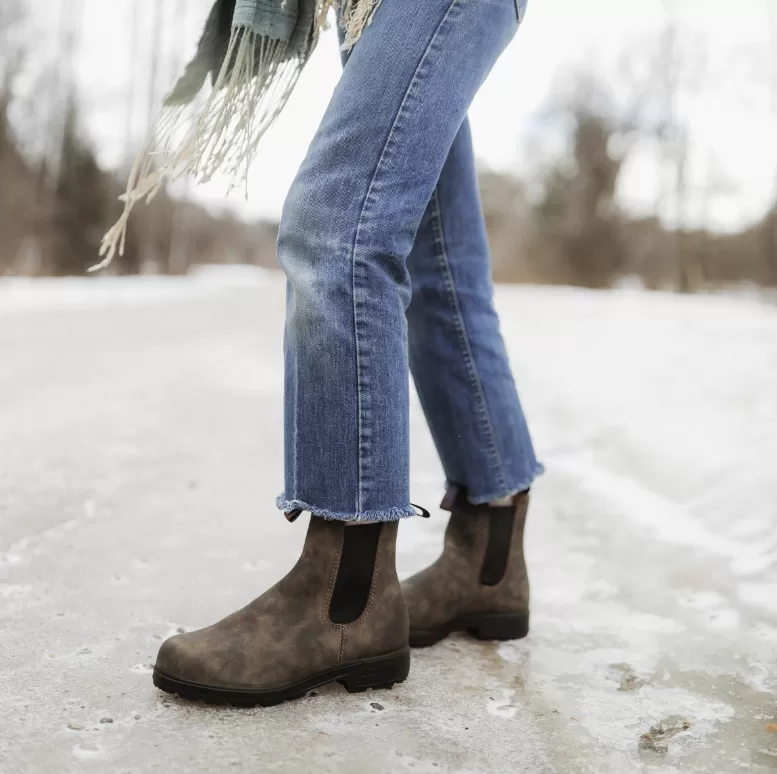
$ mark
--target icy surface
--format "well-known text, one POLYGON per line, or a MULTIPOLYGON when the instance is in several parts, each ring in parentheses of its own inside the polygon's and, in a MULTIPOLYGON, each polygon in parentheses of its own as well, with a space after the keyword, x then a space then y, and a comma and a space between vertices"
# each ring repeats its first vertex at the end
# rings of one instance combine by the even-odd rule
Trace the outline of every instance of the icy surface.
MULTIPOLYGON (((411 678, 395 690, 348 696, 338 688, 270 710, 217 709, 182 702, 154 691, 149 676, 160 640, 177 631, 208 624, 255 596, 284 572, 297 555, 306 525, 289 526, 272 508, 281 480, 281 342, 284 294, 281 278, 272 273, 209 271, 188 279, 0 282, 0 772, 145 772, 242 771, 490 774, 494 772, 765 772, 777 770, 777 485, 777 308, 746 299, 539 288, 499 289, 503 326, 547 476, 536 487, 527 541, 533 584, 533 631, 525 642, 494 645, 457 638, 414 656, 411 678)), ((442 476, 419 410, 413 405, 413 500, 429 506, 439 500, 442 476)), ((446 520, 436 512, 432 521, 412 520, 401 529, 400 571, 407 575, 436 557, 446 520)))

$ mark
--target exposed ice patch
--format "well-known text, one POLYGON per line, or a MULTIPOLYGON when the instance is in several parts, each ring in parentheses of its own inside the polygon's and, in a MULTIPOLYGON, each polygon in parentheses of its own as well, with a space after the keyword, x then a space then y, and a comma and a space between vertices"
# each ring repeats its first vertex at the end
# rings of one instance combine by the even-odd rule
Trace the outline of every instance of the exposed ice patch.
POLYGON ((676 503, 648 490, 639 482, 617 474, 596 463, 590 455, 580 454, 555 460, 555 467, 557 471, 575 478, 581 490, 600 501, 606 501, 613 511, 649 530, 652 536, 671 544, 690 547, 729 557, 735 557, 740 552, 740 545, 711 531, 700 521, 676 503))

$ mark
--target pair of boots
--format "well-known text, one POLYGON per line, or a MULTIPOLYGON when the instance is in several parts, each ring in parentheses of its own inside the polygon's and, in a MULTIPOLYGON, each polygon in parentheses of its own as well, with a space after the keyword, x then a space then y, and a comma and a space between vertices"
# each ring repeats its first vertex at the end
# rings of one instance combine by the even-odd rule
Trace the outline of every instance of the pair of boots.
POLYGON ((389 687, 408 678, 411 647, 430 646, 456 631, 466 631, 480 639, 503 640, 526 637, 529 623, 529 587, 523 548, 524 527, 529 500, 528 492, 516 495, 507 507, 470 505, 463 490, 452 488, 442 506, 451 511, 443 554, 433 565, 400 585, 395 569, 397 522, 353 526, 312 517, 301 557, 289 574, 257 600, 209 628, 172 637, 161 646, 154 673, 155 686, 185 698, 240 705, 271 705, 302 696, 317 687, 337 680, 350 692, 389 687))

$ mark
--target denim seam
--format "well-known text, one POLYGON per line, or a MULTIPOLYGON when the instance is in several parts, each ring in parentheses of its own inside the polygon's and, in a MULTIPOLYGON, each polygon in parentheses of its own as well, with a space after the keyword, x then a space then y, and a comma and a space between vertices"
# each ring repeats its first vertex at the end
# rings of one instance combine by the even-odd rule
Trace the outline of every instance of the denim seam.
MULTIPOLYGON (((357 310, 356 283, 355 246, 352 255, 352 300, 353 306, 356 371, 357 415, 357 473, 355 509, 356 513, 362 512, 362 457, 363 453, 362 444, 362 374, 361 351, 359 344, 359 330, 357 310)), ((357 222, 356 238, 358 238, 358 224, 357 222)))
POLYGON ((435 242, 439 248, 437 255, 438 265, 443 273, 450 303, 453 312, 461 350, 472 389, 475 394, 479 423, 487 438, 488 449, 492 464, 495 463, 499 486, 502 490, 506 488, 506 479, 504 465, 497 445, 492 421, 469 339, 449 261, 440 204, 439 192, 436 187, 433 196, 433 219, 435 226, 435 242))
POLYGON ((293 450, 292 454, 293 458, 292 475, 292 492, 298 493, 297 477, 299 466, 299 447, 298 418, 300 413, 299 396, 299 385, 298 352, 295 352, 294 361, 294 411, 292 431, 293 437, 293 450))
POLYGON ((417 64, 391 126, 368 187, 357 223, 351 256, 352 266, 352 287, 356 360, 358 428, 358 450, 357 514, 362 511, 363 501, 363 489, 366 464, 364 451, 370 444, 366 443, 364 432, 365 412, 362 397, 362 389, 365 385, 363 362, 367 355, 367 349, 360 343, 359 326, 359 304, 357 296, 357 254, 363 224, 371 209, 376 182, 394 144, 406 107, 412 96, 414 89, 421 80, 421 70, 428 58, 441 29, 450 16, 454 8, 458 7, 463 0, 451 0, 450 4, 434 30, 417 64))

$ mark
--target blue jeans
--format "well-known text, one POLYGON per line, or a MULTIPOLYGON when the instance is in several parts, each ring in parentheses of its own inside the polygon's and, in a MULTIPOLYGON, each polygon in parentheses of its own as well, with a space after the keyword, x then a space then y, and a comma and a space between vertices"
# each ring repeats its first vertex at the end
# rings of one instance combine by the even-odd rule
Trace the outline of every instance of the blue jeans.
POLYGON ((385 0, 348 58, 330 104, 284 205, 278 243, 279 260, 288 278, 285 341, 285 491, 277 503, 283 511, 306 510, 318 516, 349 521, 386 521, 415 515, 409 496, 409 368, 413 377, 448 480, 465 487, 473 503, 487 502, 527 489, 542 469, 537 461, 511 373, 494 306, 487 237, 480 204, 467 111, 479 87, 517 30, 526 0, 385 0))

